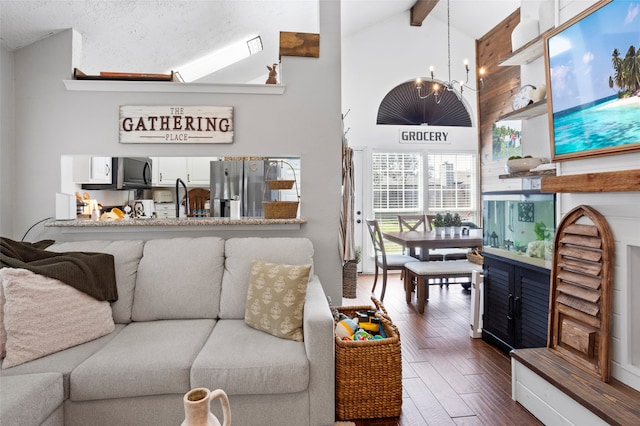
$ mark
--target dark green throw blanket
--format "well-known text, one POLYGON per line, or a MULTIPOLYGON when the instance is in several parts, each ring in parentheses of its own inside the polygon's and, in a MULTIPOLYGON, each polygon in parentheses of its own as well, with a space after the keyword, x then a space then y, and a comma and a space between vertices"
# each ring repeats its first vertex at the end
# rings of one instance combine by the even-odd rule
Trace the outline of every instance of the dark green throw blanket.
POLYGON ((118 299, 115 274, 114 258, 111 254, 83 252, 67 252, 59 253, 43 250, 53 244, 54 240, 45 240, 35 243, 19 242, 0 236, 0 244, 1 248, 0 259, 0 267, 6 267, 26 269, 38 274, 59 280, 91 296, 100 301, 108 301, 112 302, 118 299))

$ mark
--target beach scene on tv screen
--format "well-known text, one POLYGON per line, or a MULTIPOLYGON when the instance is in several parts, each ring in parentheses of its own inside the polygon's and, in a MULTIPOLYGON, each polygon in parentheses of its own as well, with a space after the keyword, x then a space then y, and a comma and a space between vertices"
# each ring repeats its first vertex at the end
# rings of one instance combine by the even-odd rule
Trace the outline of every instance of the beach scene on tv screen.
POLYGON ((554 147, 556 155, 577 153, 605 148, 613 148, 640 142, 640 63, 640 2, 624 0, 610 2, 547 40, 553 124, 554 147))

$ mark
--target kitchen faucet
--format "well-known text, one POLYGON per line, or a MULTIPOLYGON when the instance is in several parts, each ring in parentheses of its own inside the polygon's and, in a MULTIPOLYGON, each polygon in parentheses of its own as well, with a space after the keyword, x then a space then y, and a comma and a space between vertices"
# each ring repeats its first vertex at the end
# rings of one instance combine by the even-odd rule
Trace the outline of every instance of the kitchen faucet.
POLYGON ((185 214, 188 218, 190 211, 188 193, 187 186, 181 178, 177 178, 175 187, 176 207, 176 218, 179 218, 180 212, 179 183, 182 185, 185 191, 185 214))

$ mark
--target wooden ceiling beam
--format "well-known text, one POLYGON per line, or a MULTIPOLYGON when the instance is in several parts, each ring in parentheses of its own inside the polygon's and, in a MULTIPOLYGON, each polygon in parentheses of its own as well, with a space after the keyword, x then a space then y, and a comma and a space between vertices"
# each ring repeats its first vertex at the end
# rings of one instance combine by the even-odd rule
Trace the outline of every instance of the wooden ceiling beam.
POLYGON ((439 0, 417 0, 415 4, 411 7, 410 26, 421 26, 424 20, 437 4, 438 4, 439 0))

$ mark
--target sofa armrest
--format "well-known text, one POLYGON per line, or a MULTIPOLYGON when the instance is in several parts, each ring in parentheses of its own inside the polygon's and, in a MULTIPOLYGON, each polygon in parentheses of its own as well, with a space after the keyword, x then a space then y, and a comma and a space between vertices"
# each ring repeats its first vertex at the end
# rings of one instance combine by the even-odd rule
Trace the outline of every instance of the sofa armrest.
POLYGON ((318 277, 314 276, 308 285, 304 311, 303 330, 305 348, 310 367, 309 394, 310 402, 310 426, 316 426, 333 425, 335 413, 335 345, 333 317, 324 291, 318 277))

